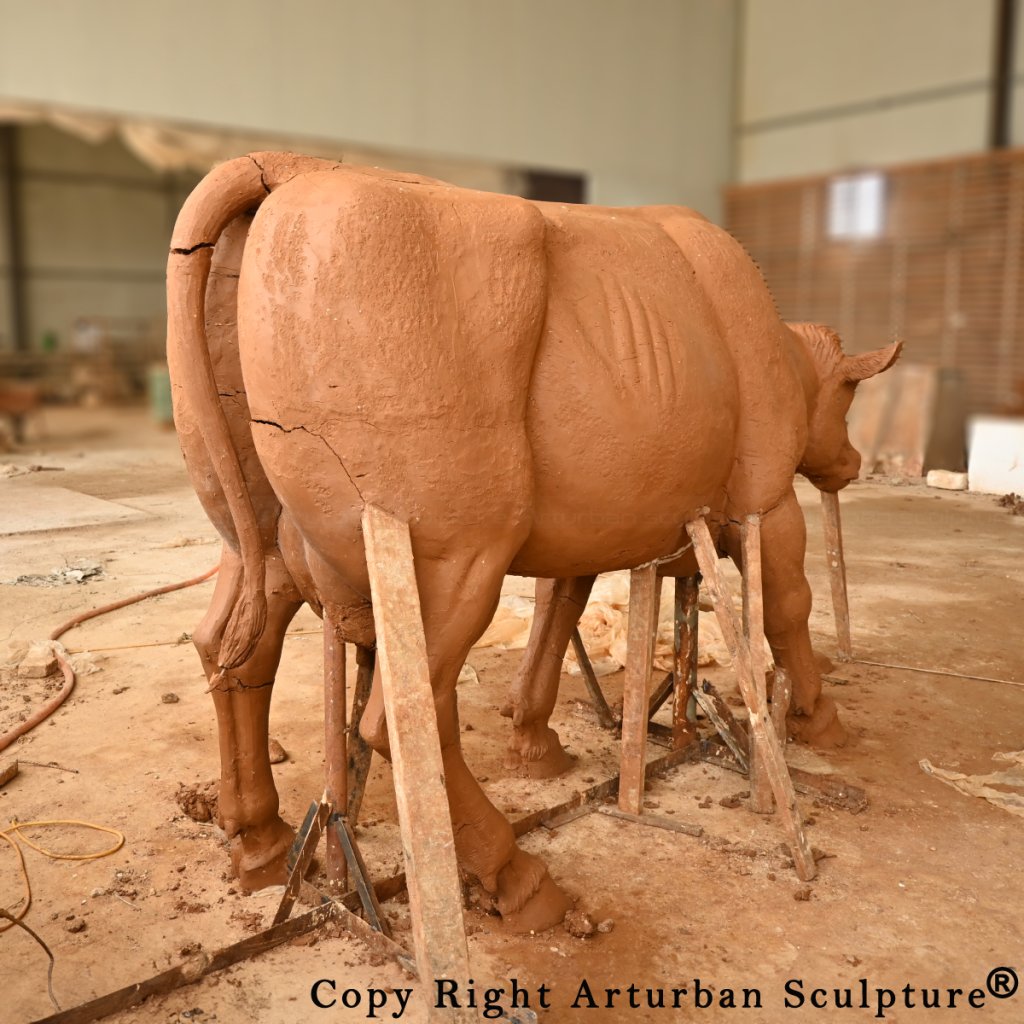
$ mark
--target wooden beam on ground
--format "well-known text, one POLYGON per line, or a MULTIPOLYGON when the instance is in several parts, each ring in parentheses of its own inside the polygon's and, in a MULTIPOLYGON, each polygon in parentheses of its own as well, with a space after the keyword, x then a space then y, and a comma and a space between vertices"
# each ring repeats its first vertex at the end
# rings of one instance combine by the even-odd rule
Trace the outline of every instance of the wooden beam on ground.
POLYGON ((792 783, 777 734, 768 727, 766 706, 761 700, 754 680, 749 646, 742 634, 733 604, 729 584, 718 570, 718 555, 705 520, 701 518, 687 523, 687 531, 693 542, 699 565, 715 608, 723 638, 733 658, 741 691, 748 708, 751 734, 763 752, 766 772, 769 776, 779 815, 792 841, 793 857, 798 876, 806 882, 816 876, 816 864, 805 834, 792 783))
POLYGON ((20 769, 18 760, 13 760, 0 769, 0 788, 5 785, 18 775, 20 769))
POLYGON ((608 805, 599 805, 595 809, 598 813, 623 820, 699 838, 704 834, 704 829, 699 826, 661 816, 646 814, 635 814, 624 812, 608 805))
POLYGON ((214 952, 202 963, 186 962, 141 982, 137 982, 74 1007, 37 1020, 34 1024, 89 1024, 112 1014, 137 1006, 149 997, 164 994, 193 983, 208 975, 215 973, 319 928, 334 919, 334 904, 325 904, 299 917, 285 921, 214 952))
MULTIPOLYGON (((342 812, 347 808, 348 800, 347 770, 346 647, 337 629, 330 609, 325 605, 323 619, 324 680, 325 706, 325 772, 326 788, 325 797, 332 810, 342 812)), ((348 887, 346 855, 335 829, 327 829, 326 871, 328 891, 332 896, 345 892, 348 887)))
POLYGON ((657 564, 652 563, 631 570, 627 640, 627 660, 624 683, 620 781, 618 799, 620 809, 628 813, 641 814, 643 802, 648 715, 648 689, 651 673, 658 612, 657 595, 657 564))
POLYGON ((694 694, 697 687, 699 614, 699 575, 675 578, 674 603, 673 664, 672 749, 681 749, 687 746, 697 737, 694 694))
MULTIPOLYGON (((760 532, 760 516, 746 516, 741 526, 742 570, 742 618, 743 634, 750 652, 751 668, 760 706, 767 708, 766 679, 760 532)), ((751 731, 749 771, 751 811, 763 814, 771 813, 774 807, 770 781, 765 770, 763 749, 755 734, 751 731)))
MULTIPOLYGON (((337 901, 330 902, 214 952, 202 967, 192 963, 179 965, 144 981, 135 983, 35 1022, 39 1024, 90 1024, 107 1016, 136 1006, 151 996, 161 995, 196 982, 206 976, 243 961, 332 922, 368 945, 370 950, 393 958, 411 975, 416 976, 416 965, 401 946, 351 912, 362 903, 359 894, 354 890, 337 901)), ((541 826, 557 827, 594 810, 593 803, 616 794, 620 777, 614 776, 583 790, 555 806, 535 811, 513 823, 514 834, 519 837, 541 826)), ((694 757, 693 750, 674 750, 646 764, 645 775, 650 778, 694 757)), ((405 872, 374 883, 375 897, 382 902, 391 899, 405 890, 405 872)), ((507 1012, 503 1019, 532 1023, 536 1019, 529 1009, 507 1012)), ((314 802, 300 835, 305 838, 320 806, 314 802)), ((642 816, 641 822, 658 827, 659 817, 642 816)), ((721 763, 709 757, 711 763, 721 763)))
POLYGON ((838 494, 822 491, 821 501, 825 551, 831 590, 837 637, 838 658, 842 661, 852 661, 852 646, 845 559, 844 555, 839 500, 838 494))
POLYGON ((599 724, 604 728, 613 730, 616 726, 616 721, 601 688, 577 626, 573 631, 571 639, 575 655, 588 691, 592 705, 598 718, 599 724))
MULTIPOLYGON (((547 824, 557 828, 571 812, 600 800, 616 796, 619 790, 620 776, 616 775, 584 790, 578 791, 567 799, 554 806, 537 810, 511 823, 517 838, 547 824)), ((649 779, 698 755, 695 749, 688 748, 671 751, 647 763, 644 768, 645 779, 649 779)), ((381 882, 376 887, 379 897, 381 893, 381 882)))
POLYGON ((357 674, 347 735, 348 791, 347 819, 353 825, 357 822, 372 760, 373 750, 360 734, 359 727, 371 691, 375 660, 374 649, 356 645, 357 674))
MULTIPOLYGON (((796 768, 789 768, 794 790, 802 795, 810 796, 834 809, 846 810, 853 814, 860 813, 868 807, 868 795, 862 788, 848 784, 840 777, 829 775, 819 775, 796 768)), ((734 759, 720 753, 701 753, 698 760, 744 775, 734 759)))
MULTIPOLYGON (((376 506, 366 505, 362 520, 377 639, 377 649, 395 782, 395 790, 405 858, 414 949, 419 976, 425 979, 450 979, 463 987, 469 976, 469 957, 462 910, 462 895, 431 685, 409 526, 376 506)), ((427 1020, 471 1019, 468 1012, 429 1008, 427 1020)))

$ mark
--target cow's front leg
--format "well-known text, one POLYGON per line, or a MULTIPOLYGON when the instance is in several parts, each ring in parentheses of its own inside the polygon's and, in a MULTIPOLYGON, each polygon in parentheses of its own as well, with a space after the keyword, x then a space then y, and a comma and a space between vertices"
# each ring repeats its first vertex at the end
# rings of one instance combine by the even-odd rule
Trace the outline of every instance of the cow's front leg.
POLYGON ((279 798, 269 764, 268 741, 270 701, 285 631, 302 602, 277 552, 267 558, 267 623, 253 654, 243 665, 217 676, 217 655, 224 623, 238 589, 241 573, 238 557, 225 547, 212 605, 192 637, 211 687, 218 723, 221 770, 218 823, 232 841, 232 861, 240 883, 245 889, 254 890, 285 881, 287 853, 295 833, 279 816, 279 798))
POLYGON ((535 610, 528 644, 512 684, 506 704, 502 708, 502 714, 513 719, 513 732, 509 743, 508 768, 522 769, 532 778, 549 778, 559 775, 572 766, 573 760, 563 749, 556 731, 550 727, 550 717, 555 705, 564 657, 573 632, 585 607, 596 576, 537 580, 535 610))
MULTIPOLYGON (((456 689, 458 675, 472 646, 489 624, 499 599, 504 567, 511 560, 509 551, 484 550, 471 559, 460 552, 448 559, 417 561, 417 575, 444 772, 458 860, 462 869, 479 880, 508 926, 517 931, 538 931, 560 923, 570 903, 552 879, 542 860, 518 848, 510 823, 489 799, 466 764, 461 746, 456 689)), ((378 658, 371 695, 360 725, 361 735, 385 757, 389 756, 378 658)))
POLYGON ((806 532, 804 516, 792 489, 782 502, 764 516, 761 529, 765 632, 776 663, 786 670, 792 680, 793 694, 787 730, 796 739, 823 747, 842 745, 846 738, 834 701, 821 695, 821 678, 815 663, 808 627, 812 596, 804 571, 806 532))

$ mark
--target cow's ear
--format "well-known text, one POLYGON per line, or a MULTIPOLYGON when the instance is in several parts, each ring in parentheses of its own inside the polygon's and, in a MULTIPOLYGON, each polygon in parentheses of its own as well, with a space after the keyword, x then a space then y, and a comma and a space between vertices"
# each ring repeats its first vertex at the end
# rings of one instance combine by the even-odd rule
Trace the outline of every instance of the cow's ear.
POLYGON ((845 381, 856 384, 888 369, 895 363, 899 356, 903 345, 903 341, 895 341, 887 347, 853 356, 844 356, 840 368, 841 375, 845 381))

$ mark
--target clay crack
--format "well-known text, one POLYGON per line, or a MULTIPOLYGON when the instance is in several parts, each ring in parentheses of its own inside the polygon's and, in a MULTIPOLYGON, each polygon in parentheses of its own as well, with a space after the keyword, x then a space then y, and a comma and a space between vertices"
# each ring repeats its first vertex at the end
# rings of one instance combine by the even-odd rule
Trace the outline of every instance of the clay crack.
POLYGON ((271 189, 266 180, 263 166, 250 154, 249 158, 259 170, 261 183, 267 195, 271 194, 271 189))
POLYGON ((300 431, 304 432, 320 441, 332 454, 362 502, 364 499, 361 491, 352 475, 348 470, 339 454, 323 436, 302 425, 298 425, 290 428, 286 427, 275 421, 254 418, 250 421, 255 424, 269 425, 285 433, 300 431))
POLYGON ((220 692, 218 693, 245 692, 274 686, 275 679, 271 679, 265 682, 255 683, 246 683, 236 676, 229 677, 222 668, 212 679, 206 691, 207 693, 220 692))
POLYGON ((215 243, 211 242, 200 242, 193 246, 187 248, 181 247, 174 247, 170 250, 171 254, 182 255, 190 255, 201 249, 214 247, 215 243))

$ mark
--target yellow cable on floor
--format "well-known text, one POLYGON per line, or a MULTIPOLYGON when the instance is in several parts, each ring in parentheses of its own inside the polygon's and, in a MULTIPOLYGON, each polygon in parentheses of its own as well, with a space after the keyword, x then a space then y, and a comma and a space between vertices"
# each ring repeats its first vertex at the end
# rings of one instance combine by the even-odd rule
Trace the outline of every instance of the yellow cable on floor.
POLYGON ((31 905, 32 899, 31 886, 22 848, 20 842, 50 859, 59 860, 86 861, 99 859, 111 855, 121 849, 125 842, 124 834, 113 828, 79 820, 47 820, 20 822, 15 819, 8 828, 0 831, 0 835, 14 850, 17 855, 24 885, 24 906, 16 913, 7 911, 8 922, 0 927, 0 934, 8 930, 25 917, 31 905), (108 834, 117 837, 116 843, 107 849, 97 852, 82 854, 64 854, 47 849, 27 837, 21 830, 28 828, 55 827, 61 826, 79 827, 108 834))

